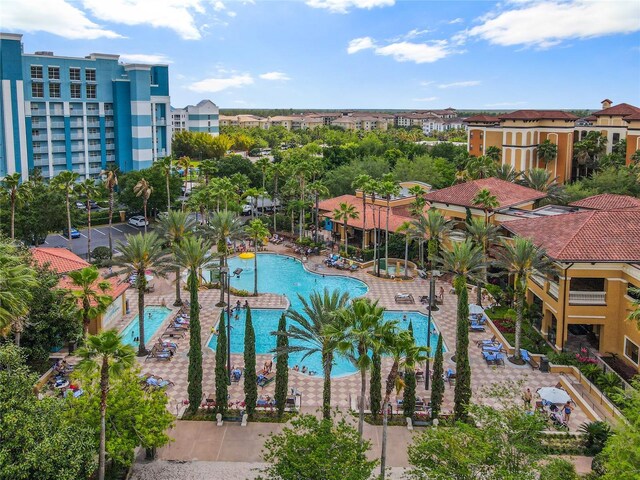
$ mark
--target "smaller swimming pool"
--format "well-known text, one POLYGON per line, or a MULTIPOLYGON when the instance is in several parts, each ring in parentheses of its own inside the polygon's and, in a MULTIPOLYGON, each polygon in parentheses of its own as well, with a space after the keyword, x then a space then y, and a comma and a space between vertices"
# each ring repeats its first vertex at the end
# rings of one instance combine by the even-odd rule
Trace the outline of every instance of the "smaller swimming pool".
MULTIPOLYGON (((154 335, 162 324, 171 313, 171 309, 160 306, 145 306, 145 321, 144 325, 145 329, 145 343, 148 344, 149 339, 154 335)), ((121 333, 124 343, 133 346, 137 348, 139 345, 139 316, 137 315, 121 333)))

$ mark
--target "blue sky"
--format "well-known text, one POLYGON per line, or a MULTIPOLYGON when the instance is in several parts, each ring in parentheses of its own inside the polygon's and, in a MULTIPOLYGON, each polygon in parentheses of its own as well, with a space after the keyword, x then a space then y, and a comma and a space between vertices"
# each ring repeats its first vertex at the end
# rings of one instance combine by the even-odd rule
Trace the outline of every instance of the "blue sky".
POLYGON ((49 49, 62 56, 84 56, 93 52, 121 54, 124 61, 169 63, 172 105, 182 107, 208 97, 222 108, 376 108, 423 109, 448 107, 482 109, 551 108, 597 108, 603 98, 640 105, 640 1, 518 0, 503 2, 364 0, 232 1, 200 0, 3 0, 0 30, 24 34, 25 53, 49 49))

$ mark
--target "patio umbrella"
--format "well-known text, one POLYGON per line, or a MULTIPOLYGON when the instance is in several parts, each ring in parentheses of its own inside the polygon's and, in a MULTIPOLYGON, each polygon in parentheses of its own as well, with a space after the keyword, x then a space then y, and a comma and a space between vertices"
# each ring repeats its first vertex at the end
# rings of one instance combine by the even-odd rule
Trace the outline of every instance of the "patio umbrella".
POLYGON ((566 391, 555 387, 543 387, 538 390, 538 393, 542 399, 554 404, 563 404, 571 400, 571 398, 566 391))
POLYGON ((472 315, 482 314, 484 313, 484 309, 480 306, 475 304, 469 304, 469 314, 472 315))

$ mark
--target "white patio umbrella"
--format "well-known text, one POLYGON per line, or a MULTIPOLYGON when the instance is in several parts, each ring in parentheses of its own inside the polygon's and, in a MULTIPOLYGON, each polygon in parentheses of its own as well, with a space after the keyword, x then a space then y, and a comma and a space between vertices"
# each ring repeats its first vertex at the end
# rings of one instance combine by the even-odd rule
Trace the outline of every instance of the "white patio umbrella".
POLYGON ((469 314, 472 315, 482 314, 484 313, 484 309, 480 306, 475 304, 469 304, 469 314))
POLYGON ((542 399, 554 404, 563 404, 571 400, 571 398, 566 391, 555 387, 543 387, 538 390, 538 393, 542 399))

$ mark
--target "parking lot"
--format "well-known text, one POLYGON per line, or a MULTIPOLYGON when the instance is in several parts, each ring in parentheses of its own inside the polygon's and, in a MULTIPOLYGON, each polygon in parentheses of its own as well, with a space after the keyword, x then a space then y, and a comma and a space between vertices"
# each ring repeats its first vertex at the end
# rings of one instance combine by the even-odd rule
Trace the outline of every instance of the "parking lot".
MULTIPOLYGON (((114 249, 114 253, 117 254, 117 243, 124 240, 126 234, 135 234, 145 231, 143 227, 138 228, 124 223, 114 223, 111 228, 112 230, 112 238, 114 249)), ((108 237, 109 228, 107 224, 91 228, 91 249, 101 246, 108 246, 109 242, 108 237)), ((87 252, 87 242, 88 228, 83 229, 79 229, 80 237, 72 240, 72 251, 82 258, 86 258, 87 252)), ((60 233, 49 234, 46 239, 44 246, 53 247, 67 247, 69 240, 60 233)), ((152 230, 152 226, 148 226, 148 231, 152 230)))

